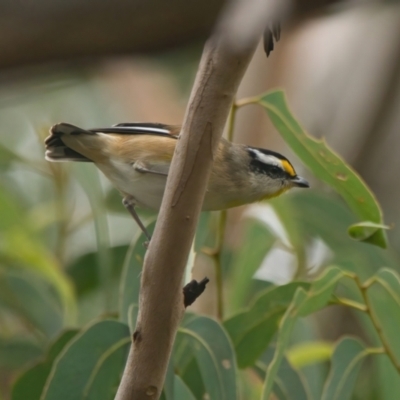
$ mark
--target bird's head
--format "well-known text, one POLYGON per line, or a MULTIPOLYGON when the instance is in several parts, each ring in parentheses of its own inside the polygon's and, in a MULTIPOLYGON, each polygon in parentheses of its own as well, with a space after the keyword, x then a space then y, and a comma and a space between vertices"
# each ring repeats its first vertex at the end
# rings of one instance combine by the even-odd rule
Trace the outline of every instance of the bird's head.
POLYGON ((303 178, 298 176, 294 168, 287 158, 276 152, 269 150, 259 148, 247 147, 247 151, 249 156, 249 168, 253 186, 255 185, 262 193, 261 199, 266 199, 277 196, 291 188, 296 187, 307 188, 311 185, 303 178))

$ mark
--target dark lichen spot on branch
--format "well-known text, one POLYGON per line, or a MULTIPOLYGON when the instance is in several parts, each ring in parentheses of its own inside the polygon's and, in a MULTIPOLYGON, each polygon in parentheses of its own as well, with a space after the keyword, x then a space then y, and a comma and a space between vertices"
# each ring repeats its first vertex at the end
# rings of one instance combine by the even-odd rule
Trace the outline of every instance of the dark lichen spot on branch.
POLYGON ((209 281, 210 280, 206 277, 198 283, 196 280, 193 280, 186 285, 185 285, 183 289, 184 299, 184 304, 185 308, 189 306, 194 303, 195 300, 202 294, 206 287, 206 285, 209 281))
POLYGON ((140 331, 138 330, 136 330, 133 334, 133 342, 138 343, 140 342, 142 338, 141 337, 140 331))
POLYGON ((268 58, 270 52, 274 50, 274 38, 276 43, 280 38, 280 24, 278 23, 273 23, 272 25, 267 27, 264 32, 263 38, 264 50, 268 58))

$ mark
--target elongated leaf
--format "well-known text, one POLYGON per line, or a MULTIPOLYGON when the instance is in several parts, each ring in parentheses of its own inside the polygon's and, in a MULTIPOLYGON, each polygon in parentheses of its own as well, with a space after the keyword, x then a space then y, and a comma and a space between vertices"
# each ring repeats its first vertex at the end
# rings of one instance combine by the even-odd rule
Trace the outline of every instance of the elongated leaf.
POLYGON ((161 400, 163 399, 166 400, 174 400, 175 386, 175 378, 176 376, 174 372, 174 363, 172 357, 169 360, 167 370, 163 391, 161 396, 161 400))
POLYGON ((395 300, 400 307, 400 278, 398 274, 395 270, 386 268, 381 268, 376 275, 377 280, 383 285, 395 300))
POLYGON ((260 266, 265 256, 275 241, 275 239, 266 226, 258 221, 250 220, 246 222, 245 233, 243 236, 244 241, 235 257, 232 269, 233 273, 231 280, 231 288, 230 299, 228 303, 231 312, 236 312, 246 304, 245 300, 248 294, 252 279, 255 273, 260 266))
POLYGON ((309 284, 302 282, 294 282, 281 286, 268 288, 258 296, 248 310, 239 313, 226 320, 224 323, 225 328, 228 332, 234 345, 239 367, 242 368, 253 365, 258 358, 268 346, 272 338, 278 329, 279 322, 293 298, 296 289, 300 287, 305 288, 309 288, 309 284))
POLYGON ((335 288, 338 281, 344 276, 342 271, 336 267, 331 267, 324 271, 321 277, 314 282, 307 293, 307 297, 300 305, 297 310, 299 316, 306 316, 312 313, 317 311, 325 306, 329 301, 335 288))
POLYGON ((60 299, 54 291, 54 287, 39 276, 31 271, 26 271, 11 269, 0 269, 0 299, 19 316, 27 321, 46 336, 50 338, 57 334, 61 330, 63 323, 63 311, 60 303, 60 299))
POLYGON ((276 349, 273 359, 268 368, 267 375, 264 385, 262 399, 268 400, 273 390, 275 379, 279 370, 283 357, 288 346, 291 334, 298 317, 304 317, 324 307, 329 301, 333 291, 338 281, 343 275, 341 271, 335 267, 327 269, 322 276, 313 283, 307 293, 303 288, 299 287, 296 291, 294 298, 290 305, 287 309, 282 319, 279 327, 279 331, 276 349))
POLYGON ((53 365, 55 359, 70 340, 77 334, 78 330, 67 330, 61 334, 51 346, 44 360, 38 363, 23 373, 13 385, 12 396, 12 400, 39 400, 45 384, 53 365))
MULTIPOLYGON (((376 199, 365 183, 358 174, 347 165, 340 156, 327 146, 323 139, 319 140, 307 134, 293 116, 289 110, 283 91, 273 91, 261 96, 258 101, 266 110, 272 122, 275 126, 286 142, 303 162, 316 176, 334 188, 345 200, 351 209, 364 221, 370 221, 377 224, 383 224, 382 213, 381 209, 376 199)), ((387 247, 387 242, 385 232, 381 229, 377 229, 377 231, 368 237, 368 242, 383 247, 387 247)))
POLYGON ((379 388, 379 400, 398 400, 398 393, 400 393, 400 377, 398 371, 388 357, 375 357, 374 361, 376 364, 376 368, 377 372, 375 376, 376 376, 376 382, 379 388))
POLYGON ((175 375, 174 384, 174 400, 184 400, 182 399, 189 400, 196 400, 196 399, 193 394, 183 380, 177 375, 175 375))
POLYGON ((333 352, 334 347, 332 343, 328 342, 318 341, 313 342, 304 342, 290 348, 286 354, 287 358, 294 367, 298 369, 303 367, 309 365, 329 360, 333 352))
MULTIPOLYGON (((131 304, 139 304, 139 298, 140 280, 143 263, 146 250, 144 243, 147 240, 143 234, 138 232, 130 246, 126 254, 121 278, 120 289, 120 300, 119 304, 120 320, 127 323, 128 322, 129 308, 131 304)), ((154 230, 155 220, 146 227, 150 233, 154 230)))
POLYGON ((0 369, 8 371, 14 371, 22 368, 33 361, 38 359, 43 354, 43 349, 34 341, 21 336, 17 336, 13 337, 0 337, 0 369))
POLYGON ((104 198, 103 188, 100 179, 100 172, 91 165, 84 165, 90 163, 72 163, 71 167, 75 170, 75 176, 77 180, 86 194, 89 201, 92 213, 98 252, 97 262, 98 266, 98 277, 103 290, 100 292, 103 296, 103 302, 105 310, 112 309, 111 298, 111 287, 110 283, 112 279, 112 260, 110 248, 110 242, 109 227, 104 198))
MULTIPOLYGON (((287 212, 293 214, 293 218, 298 224, 301 230, 300 235, 305 243, 308 237, 320 237, 328 246, 332 251, 333 255, 332 264, 344 266, 347 270, 355 272, 363 282, 376 272, 379 267, 383 265, 393 268, 397 268, 398 262, 394 256, 393 252, 386 251, 376 246, 372 246, 363 242, 358 242, 350 238, 346 233, 348 226, 354 223, 354 215, 344 203, 343 201, 335 196, 330 196, 319 191, 312 190, 292 192, 284 197, 285 203, 292 209, 287 212)), ((277 198, 275 202, 278 203, 281 198, 277 198)))
POLYGON ((369 353, 364 344, 356 338, 343 338, 337 345, 332 357, 331 369, 323 391, 322 400, 344 400, 351 399, 355 383, 363 360, 369 353))
POLYGON ((382 334, 390 348, 396 359, 398 364, 400 364, 400 344, 399 340, 400 324, 400 278, 395 271, 387 269, 382 269, 374 276, 375 283, 367 289, 367 294, 373 314, 373 317, 377 322, 381 329, 382 334))
MULTIPOLYGON (((208 395, 202 378, 202 374, 198 364, 195 357, 194 358, 193 352, 190 352, 191 360, 188 365, 186 365, 184 369, 180 368, 181 363, 175 363, 175 368, 178 373, 182 378, 191 391, 194 395, 196 399, 200 399, 206 394, 208 395)), ((186 340, 186 345, 190 344, 186 340)))
MULTIPOLYGON (((183 322, 182 326, 179 330, 175 350, 179 349, 181 353, 191 354, 197 362, 206 392, 203 396, 207 395, 210 399, 229 400, 234 400, 238 398, 236 373, 236 361, 234 352, 232 346, 228 337, 222 326, 217 322, 207 317, 191 316, 183 322)), ((180 367, 179 356, 175 361, 176 369, 180 367)))
MULTIPOLYGON (((77 295, 80 296, 98 288, 100 284, 99 257, 98 252, 90 252, 79 257, 66 267, 66 271, 73 281, 77 295)), ((110 247, 110 253, 112 261, 112 277, 119 277, 121 273, 123 263, 129 246, 122 246, 110 247)))
MULTIPOLYGON (((284 357, 278 371, 274 386, 273 391, 279 400, 311 400, 311 395, 307 383, 301 372, 293 368, 286 358, 284 357)), ((274 347, 271 346, 262 356, 256 365, 256 371, 264 381, 268 366, 272 359, 274 351, 274 347)))
POLYGON ((7 265, 17 266, 40 275, 54 286, 58 292, 65 311, 65 318, 67 322, 73 322, 75 317, 76 309, 75 297, 73 292, 72 285, 54 258, 39 239, 34 230, 29 224, 26 215, 26 210, 19 206, 17 201, 8 195, 7 191, 0 187, 0 258, 7 260, 7 265))
POLYGON ((64 349, 55 362, 46 384, 41 400, 73 400, 83 398, 97 392, 97 384, 101 385, 102 390, 111 393, 115 388, 115 379, 107 380, 109 386, 105 387, 99 379, 100 374, 103 378, 107 371, 113 371, 112 377, 122 373, 124 362, 123 357, 119 353, 115 360, 112 356, 115 351, 123 347, 125 343, 129 341, 129 329, 126 325, 116 321, 103 321, 94 324, 75 337, 64 349), (110 385, 114 385, 112 389, 110 385))
POLYGON ((294 299, 284 315, 280 324, 278 338, 275 353, 273 359, 268 368, 262 396, 262 400, 269 400, 274 386, 275 379, 278 373, 285 351, 288 346, 291 334, 297 318, 297 309, 307 298, 307 294, 302 288, 298 288, 294 297, 294 299))
POLYGON ((348 230, 348 234, 354 239, 359 241, 368 242, 373 244, 376 237, 380 230, 387 230, 391 228, 389 226, 376 223, 368 221, 365 221, 349 226, 348 230))
POLYGON ((114 398, 117 391, 126 361, 131 341, 130 336, 121 339, 108 349, 98 360, 86 385, 84 390, 83 399, 92 400, 109 400, 114 398))
POLYGON ((194 249, 196 253, 201 251, 203 247, 213 248, 215 246, 216 238, 216 233, 218 228, 219 216, 219 212, 202 212, 200 215, 197 227, 196 232, 194 243, 194 249))

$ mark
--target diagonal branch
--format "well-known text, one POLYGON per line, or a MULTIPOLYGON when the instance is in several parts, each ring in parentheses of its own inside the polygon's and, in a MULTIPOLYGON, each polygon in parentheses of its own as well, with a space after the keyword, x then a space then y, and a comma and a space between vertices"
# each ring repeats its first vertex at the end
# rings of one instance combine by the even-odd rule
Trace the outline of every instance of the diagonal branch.
POLYGON ((158 399, 161 393, 168 363, 177 329, 184 312, 184 303, 182 291, 182 282, 184 271, 202 204, 213 160, 235 94, 266 24, 254 23, 259 21, 260 12, 269 16, 267 5, 271 3, 275 5, 280 2, 263 0, 234 1, 227 15, 237 21, 241 14, 246 16, 245 23, 256 28, 246 32, 238 43, 231 39, 237 37, 236 25, 227 23, 226 18, 222 20, 216 32, 206 43, 178 142, 168 178, 167 185, 154 234, 145 258, 141 284, 139 314, 131 348, 124 373, 116 398, 118 400, 147 400, 158 399), (243 13, 244 8, 251 6, 252 13, 243 13))

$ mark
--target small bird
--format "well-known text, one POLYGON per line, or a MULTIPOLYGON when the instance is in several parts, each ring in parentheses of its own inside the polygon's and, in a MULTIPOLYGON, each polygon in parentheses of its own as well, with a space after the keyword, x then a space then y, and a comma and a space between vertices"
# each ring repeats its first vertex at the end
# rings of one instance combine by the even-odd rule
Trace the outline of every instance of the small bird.
MULTIPOLYGON (((135 210, 136 206, 155 210, 159 210, 164 192, 168 173, 181 127, 155 123, 121 123, 108 128, 84 129, 65 123, 59 123, 50 128, 50 134, 45 140, 46 151, 45 158, 49 161, 74 161, 93 162, 123 195, 123 203, 146 236, 150 241, 150 236, 135 210)), ((275 197, 293 187, 309 187, 308 181, 297 175, 291 163, 282 155, 274 151, 233 143, 221 138, 214 161, 202 208, 203 211, 222 210, 275 197)))

